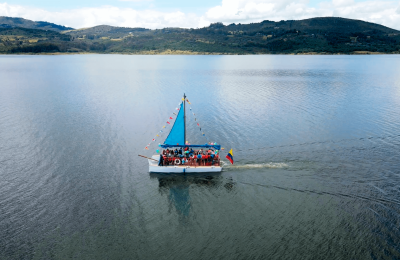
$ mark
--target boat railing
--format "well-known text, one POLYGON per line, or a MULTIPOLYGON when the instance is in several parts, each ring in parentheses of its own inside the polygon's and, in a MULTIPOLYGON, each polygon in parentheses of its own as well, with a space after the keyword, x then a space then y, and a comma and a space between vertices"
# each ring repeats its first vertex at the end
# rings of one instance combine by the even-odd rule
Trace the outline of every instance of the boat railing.
POLYGON ((201 159, 197 158, 175 157, 166 157, 163 161, 163 165, 161 166, 188 166, 192 167, 209 166, 220 166, 220 157, 218 156, 217 158, 201 159), (182 158, 186 162, 182 163, 182 158))

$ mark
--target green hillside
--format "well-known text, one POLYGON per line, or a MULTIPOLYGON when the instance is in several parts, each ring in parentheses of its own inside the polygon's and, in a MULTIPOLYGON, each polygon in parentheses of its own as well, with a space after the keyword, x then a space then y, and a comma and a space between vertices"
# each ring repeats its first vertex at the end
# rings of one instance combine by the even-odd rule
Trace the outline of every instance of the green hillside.
POLYGON ((72 30, 73 28, 63 26, 52 23, 40 21, 37 22, 29 20, 22 18, 16 18, 10 17, 0 16, 0 28, 14 28, 19 27, 24 28, 35 29, 50 30, 59 32, 62 31, 68 30, 72 30))
POLYGON ((329 17, 300 20, 292 20, 276 22, 270 21, 247 24, 231 24, 226 26, 221 23, 212 24, 208 27, 197 29, 167 28, 153 30, 142 28, 130 28, 116 27, 104 25, 75 30, 64 30, 59 32, 34 29, 14 28, 6 28, 0 29, 0 53, 52 52, 83 52, 106 53, 205 53, 248 54, 281 54, 324 53, 328 54, 341 53, 349 54, 356 53, 400 53, 400 31, 376 24, 357 20, 329 17))

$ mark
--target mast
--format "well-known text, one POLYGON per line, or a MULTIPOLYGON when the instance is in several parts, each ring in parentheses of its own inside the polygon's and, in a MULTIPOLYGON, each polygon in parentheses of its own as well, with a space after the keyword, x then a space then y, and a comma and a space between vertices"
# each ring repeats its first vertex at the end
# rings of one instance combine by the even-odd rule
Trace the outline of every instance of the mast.
POLYGON ((184 145, 186 145, 186 118, 185 109, 186 97, 185 92, 183 98, 185 99, 183 100, 184 104, 184 112, 183 110, 184 114, 184 145))

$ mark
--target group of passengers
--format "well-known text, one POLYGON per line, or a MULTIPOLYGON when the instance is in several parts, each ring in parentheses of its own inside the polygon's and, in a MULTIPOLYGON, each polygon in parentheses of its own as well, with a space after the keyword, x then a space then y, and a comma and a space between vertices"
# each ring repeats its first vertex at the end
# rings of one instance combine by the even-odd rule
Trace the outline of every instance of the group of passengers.
POLYGON ((195 166, 202 166, 213 165, 217 162, 219 162, 218 150, 211 149, 205 150, 202 149, 198 150, 194 150, 191 148, 185 147, 184 149, 180 148, 181 149, 169 149, 163 150, 162 154, 160 157, 159 165, 162 166, 174 165, 178 165, 182 164, 183 165, 187 164, 195 166))

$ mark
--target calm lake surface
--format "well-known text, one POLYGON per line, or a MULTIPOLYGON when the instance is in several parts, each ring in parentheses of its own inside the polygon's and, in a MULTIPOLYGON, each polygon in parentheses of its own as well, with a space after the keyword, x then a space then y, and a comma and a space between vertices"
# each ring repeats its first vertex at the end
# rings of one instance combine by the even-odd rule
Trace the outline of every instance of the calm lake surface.
POLYGON ((0 259, 400 259, 400 56, 169 56, 71 55, 67 56, 0 56, 0 259), (136 156, 140 154, 151 156, 167 135, 152 141, 175 110, 184 92, 187 96, 198 121, 188 111, 187 136, 191 143, 217 142, 224 147, 223 158, 232 147, 235 161, 233 167, 227 163, 222 174, 190 175, 171 175, 149 174, 147 160, 136 156), (150 150, 143 149, 150 143, 150 150))

